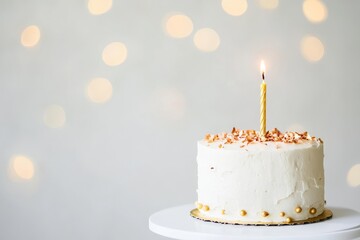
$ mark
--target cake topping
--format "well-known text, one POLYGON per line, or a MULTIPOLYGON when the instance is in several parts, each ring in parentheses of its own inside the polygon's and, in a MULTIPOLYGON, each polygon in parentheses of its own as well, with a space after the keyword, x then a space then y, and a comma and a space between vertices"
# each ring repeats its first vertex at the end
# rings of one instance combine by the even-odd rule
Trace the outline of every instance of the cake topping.
POLYGON ((203 204, 202 204, 198 202, 195 203, 197 209, 202 209, 203 208, 203 204))
POLYGON ((266 211, 264 211, 260 214, 264 217, 270 216, 268 215, 270 214, 266 211))
POLYGON ((296 207, 295 212, 297 213, 301 213, 302 212, 302 208, 300 207, 296 207))
MULTIPOLYGON (((310 136, 308 132, 299 133, 297 132, 287 132, 281 133, 276 127, 272 130, 266 132, 265 136, 262 136, 259 131, 251 130, 241 130, 234 127, 230 133, 224 133, 212 135, 207 133, 204 140, 210 143, 217 142, 215 141, 220 141, 224 144, 231 144, 239 141, 244 144, 239 147, 244 147, 244 146, 252 143, 261 142, 274 142, 293 143, 297 144, 302 143, 309 140, 317 141, 323 143, 322 139, 310 136)), ((219 148, 224 147, 220 143, 219 148)))
POLYGON ((240 213, 241 216, 244 216, 248 213, 244 210, 241 210, 240 213))
POLYGON ((312 208, 309 210, 310 214, 314 214, 312 215, 316 214, 317 211, 316 208, 312 208))

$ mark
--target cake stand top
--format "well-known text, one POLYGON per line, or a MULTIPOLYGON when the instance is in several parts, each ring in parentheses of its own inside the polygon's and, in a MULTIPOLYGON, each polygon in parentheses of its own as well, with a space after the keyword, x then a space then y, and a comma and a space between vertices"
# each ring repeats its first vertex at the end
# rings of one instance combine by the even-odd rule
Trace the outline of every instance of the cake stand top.
POLYGON ((303 225, 287 226, 252 226, 230 225, 206 222, 191 217, 190 212, 194 207, 192 203, 163 210, 153 214, 149 219, 149 227, 151 231, 160 235, 174 239, 189 240, 243 240, 247 239, 252 240, 259 239, 276 240, 280 239, 295 240, 305 239, 328 240, 342 240, 355 239, 360 240, 360 213, 350 209, 337 207, 326 207, 333 212, 333 218, 327 221, 303 225))

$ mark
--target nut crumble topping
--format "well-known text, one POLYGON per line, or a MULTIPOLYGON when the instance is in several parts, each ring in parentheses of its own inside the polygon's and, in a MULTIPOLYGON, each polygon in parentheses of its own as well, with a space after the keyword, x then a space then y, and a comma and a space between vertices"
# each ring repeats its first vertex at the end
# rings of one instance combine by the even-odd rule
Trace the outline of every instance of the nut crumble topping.
MULTIPOLYGON (((277 142, 299 144, 309 140, 317 141, 323 144, 323 141, 319 138, 313 137, 315 136, 310 136, 308 132, 299 133, 297 132, 286 132, 282 133, 276 128, 266 132, 265 136, 262 136, 259 131, 251 130, 241 130, 234 127, 230 133, 223 133, 211 135, 212 134, 206 134, 204 140, 210 143, 217 142, 215 141, 220 141, 224 144, 231 144, 239 141, 244 144, 240 146, 241 148, 249 144, 256 143, 277 142)), ((218 148, 224 147, 221 143, 218 148)))

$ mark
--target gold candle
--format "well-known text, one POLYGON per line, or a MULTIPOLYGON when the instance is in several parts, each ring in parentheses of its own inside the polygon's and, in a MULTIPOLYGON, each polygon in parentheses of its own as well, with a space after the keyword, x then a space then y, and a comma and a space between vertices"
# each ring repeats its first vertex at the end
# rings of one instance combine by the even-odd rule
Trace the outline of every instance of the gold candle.
POLYGON ((265 73, 265 66, 264 61, 261 61, 261 68, 262 82, 260 86, 260 92, 261 90, 260 99, 260 132, 262 136, 265 136, 266 132, 266 92, 265 73))

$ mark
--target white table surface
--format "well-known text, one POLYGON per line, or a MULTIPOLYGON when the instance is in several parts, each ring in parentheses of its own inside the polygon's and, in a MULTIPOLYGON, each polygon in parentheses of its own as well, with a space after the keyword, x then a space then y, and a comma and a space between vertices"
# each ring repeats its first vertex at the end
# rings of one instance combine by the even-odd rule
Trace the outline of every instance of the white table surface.
POLYGON ((149 229, 155 233, 169 238, 187 240, 241 240, 246 239, 250 240, 259 239, 276 240, 280 239, 295 240, 304 239, 342 240, 355 239, 360 240, 360 213, 350 209, 338 207, 327 206, 333 213, 332 219, 321 222, 310 224, 291 226, 252 226, 230 225, 207 222, 202 221, 191 217, 189 213, 194 207, 193 203, 166 209, 153 214, 149 219, 149 229))

